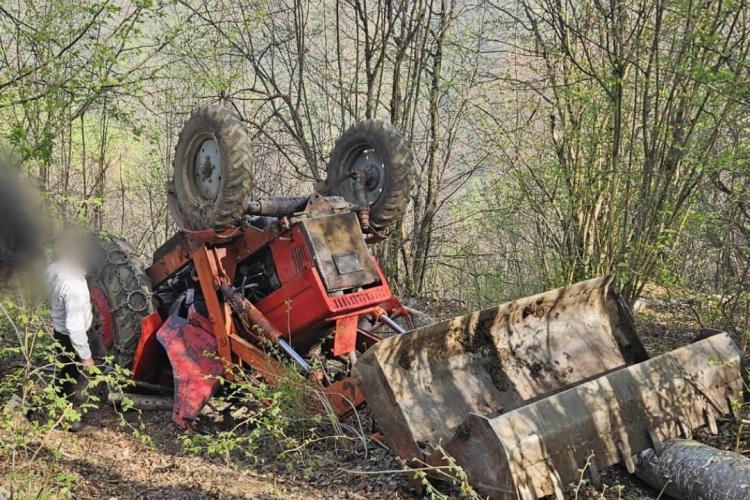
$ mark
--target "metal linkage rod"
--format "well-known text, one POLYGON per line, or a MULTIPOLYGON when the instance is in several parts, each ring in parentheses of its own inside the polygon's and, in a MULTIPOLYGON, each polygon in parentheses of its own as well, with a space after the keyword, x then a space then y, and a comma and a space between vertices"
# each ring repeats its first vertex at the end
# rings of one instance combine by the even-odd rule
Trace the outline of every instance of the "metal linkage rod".
POLYGON ((382 314, 379 319, 397 333, 400 334, 405 334, 406 330, 399 325, 392 319, 386 314, 382 314))
POLYGON ((278 344, 303 370, 308 371, 311 369, 311 365, 283 338, 278 338, 278 344))

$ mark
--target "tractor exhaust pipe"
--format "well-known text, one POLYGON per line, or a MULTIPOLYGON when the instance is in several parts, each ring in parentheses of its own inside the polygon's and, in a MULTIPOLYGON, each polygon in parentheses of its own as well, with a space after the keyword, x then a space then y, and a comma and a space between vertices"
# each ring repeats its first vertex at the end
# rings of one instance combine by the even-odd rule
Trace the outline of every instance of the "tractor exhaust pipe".
POLYGON ((309 200, 309 197, 270 197, 257 200, 251 200, 247 202, 246 213, 250 215, 265 216, 273 216, 277 217, 288 216, 304 210, 309 200))

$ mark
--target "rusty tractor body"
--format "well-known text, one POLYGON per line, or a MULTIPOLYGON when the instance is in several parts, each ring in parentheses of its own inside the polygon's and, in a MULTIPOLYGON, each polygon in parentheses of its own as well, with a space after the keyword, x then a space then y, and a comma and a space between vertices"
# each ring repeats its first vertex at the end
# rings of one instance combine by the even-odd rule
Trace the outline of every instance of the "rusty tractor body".
MULTIPOLYGON (((716 429, 715 417, 727 413, 740 390, 739 350, 723 333, 650 360, 636 333, 632 315, 609 276, 590 280, 409 331, 393 320, 401 315, 410 327, 408 312, 393 295, 383 272, 366 244, 383 240, 378 231, 398 215, 411 182, 403 179, 412 158, 401 137, 389 127, 371 120, 350 130, 337 142, 325 187, 308 197, 267 197, 250 201, 241 189, 246 178, 229 168, 232 162, 244 168, 248 147, 239 145, 236 118, 219 108, 194 113, 180 138, 170 209, 181 230, 158 250, 146 272, 154 300, 142 313, 134 356, 124 355, 137 381, 175 385, 174 420, 187 428, 217 388, 216 376, 231 376, 230 366, 245 368, 273 386, 290 368, 304 372, 310 388, 328 402, 317 407, 343 418, 367 404, 392 451, 412 464, 443 465, 452 456, 481 494, 496 498, 530 499, 552 494, 560 498, 567 483, 576 480, 584 467, 596 482, 599 469, 620 462, 632 471, 634 454, 703 425, 716 429), (394 334, 386 339, 374 333, 376 326, 386 326, 394 334), (220 229, 203 227, 208 219, 224 226, 220 229)), ((101 297, 96 306, 100 318, 112 317, 113 298, 101 297)), ((119 331, 101 333, 117 341, 128 337, 119 331)), ((119 296, 130 298, 134 291, 118 289, 119 296)), ((121 322, 102 322, 111 329, 121 322)))
POLYGON ((203 350, 195 350, 192 357, 183 355, 187 349, 175 340, 186 335, 166 333, 188 328, 190 337, 196 339, 196 329, 205 331, 220 359, 227 364, 250 368, 273 385, 288 368, 278 354, 310 375, 310 385, 326 394, 338 417, 345 417, 364 403, 363 395, 351 376, 343 376, 340 368, 350 365, 357 355, 378 341, 380 337, 365 330, 368 325, 392 323, 391 317, 407 315, 406 311, 392 294, 377 261, 369 254, 355 213, 341 200, 314 195, 295 215, 281 218, 261 228, 250 225, 234 227, 222 231, 180 232, 156 252, 153 264, 145 271, 152 282, 159 309, 144 319, 132 369, 135 379, 150 382, 169 382, 169 377, 195 376, 189 392, 175 403, 175 420, 185 427, 217 387, 203 379, 210 364, 212 375, 217 375, 215 365, 202 356, 203 350), (316 350, 323 363, 336 363, 336 374, 312 368, 311 353, 316 350), (172 373, 165 373, 164 362, 168 357, 172 373))

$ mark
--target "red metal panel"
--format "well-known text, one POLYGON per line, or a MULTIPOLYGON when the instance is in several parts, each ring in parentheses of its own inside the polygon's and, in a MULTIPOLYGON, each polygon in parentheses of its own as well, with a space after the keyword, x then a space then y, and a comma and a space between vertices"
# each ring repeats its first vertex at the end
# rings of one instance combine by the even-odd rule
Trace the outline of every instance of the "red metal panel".
POLYGON ((270 294, 257 304, 258 309, 267 317, 276 328, 285 335, 291 334, 292 338, 304 343, 309 341, 336 316, 353 315, 376 305, 391 301, 393 297, 389 287, 376 260, 372 258, 381 284, 359 291, 335 296, 329 296, 314 266, 308 266, 304 272, 293 277, 290 281, 282 282, 282 287, 270 294))
POLYGON ((158 312, 154 312, 145 317, 141 323, 141 334, 135 355, 132 370, 134 380, 144 380, 153 372, 158 368, 157 363, 161 355, 162 350, 156 338, 156 333, 161 326, 163 321, 158 312))
POLYGON ((357 315, 341 318, 336 321, 333 352, 333 356, 342 356, 354 351, 356 347, 357 335, 357 327, 359 316, 357 315))
POLYGON ((106 295, 102 289, 98 287, 89 287, 91 301, 98 315, 100 323, 100 331, 101 339, 106 350, 109 352, 113 346, 114 334, 113 319, 110 305, 106 295))
POLYGON ((177 316, 170 316, 155 335, 166 351, 173 369, 174 385, 174 397, 173 420, 184 428, 189 427, 207 401, 219 387, 218 377, 224 372, 224 365, 215 355, 217 348, 216 340, 213 335, 196 324, 177 316))
POLYGON ((310 252, 305 238, 299 226, 295 226, 274 241, 270 243, 269 247, 272 253, 274 262, 279 280, 283 284, 289 282, 302 274, 314 266, 310 252))
POLYGON ((282 287, 269 295, 257 304, 258 309, 266 315, 274 326, 286 336, 290 334, 296 335, 300 330, 318 324, 326 318, 329 314, 325 299, 326 293, 315 269, 309 269, 308 271, 289 282, 283 283, 282 287))

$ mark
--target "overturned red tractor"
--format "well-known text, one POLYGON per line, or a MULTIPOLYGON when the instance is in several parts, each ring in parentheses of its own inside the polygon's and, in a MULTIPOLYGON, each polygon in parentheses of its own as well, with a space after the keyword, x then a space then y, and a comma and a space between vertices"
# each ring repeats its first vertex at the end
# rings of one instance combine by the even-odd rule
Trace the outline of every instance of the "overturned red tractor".
POLYGON ((306 373, 310 386, 330 402, 320 408, 343 418, 367 402, 390 447, 402 458, 437 465, 448 451, 465 468, 472 484, 482 493, 497 498, 533 498, 561 492, 588 460, 591 472, 621 461, 631 470, 634 453, 705 424, 715 429, 715 416, 728 412, 741 387, 738 347, 724 334, 650 360, 637 337, 632 316, 609 277, 595 279, 414 330, 407 310, 392 294, 384 274, 367 245, 383 239, 382 232, 403 215, 412 185, 412 157, 408 144, 388 123, 369 119, 347 130, 337 141, 328 164, 326 181, 312 196, 250 198, 252 154, 249 139, 237 114, 218 105, 198 109, 187 122, 176 146, 173 181, 168 192, 170 210, 180 230, 157 251, 145 273, 138 268, 127 245, 115 239, 100 241, 103 258, 91 285, 101 334, 119 363, 130 367, 136 381, 174 385, 174 421, 187 428, 219 385, 213 376, 228 375, 229 366, 241 366, 272 385, 290 368, 306 373), (385 327, 392 335, 375 334, 385 327))

